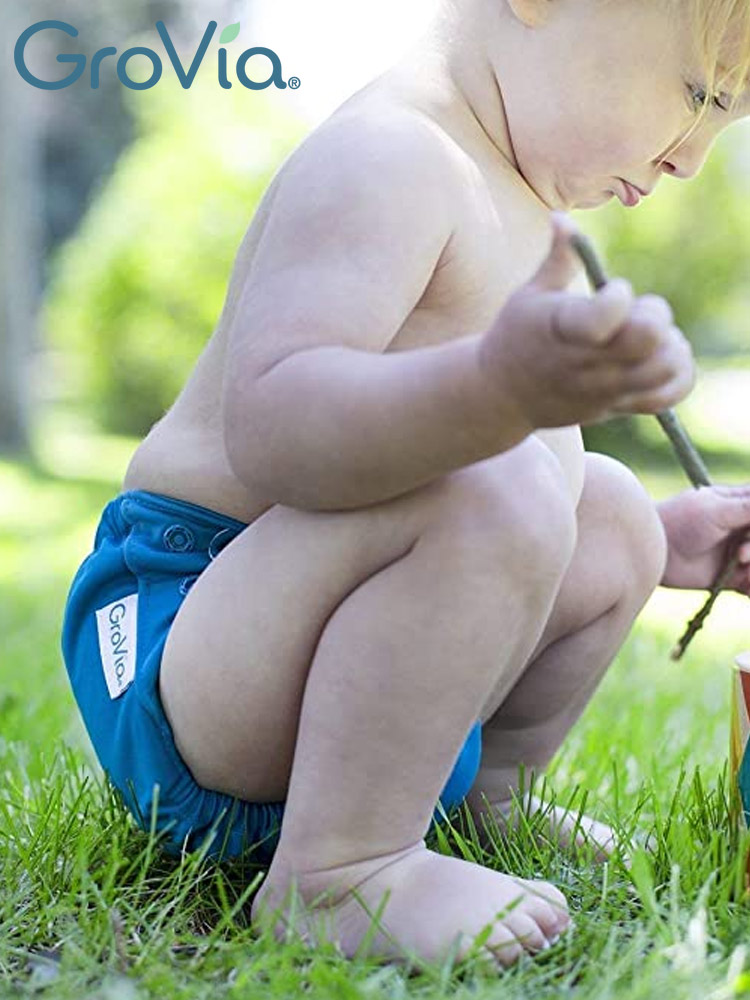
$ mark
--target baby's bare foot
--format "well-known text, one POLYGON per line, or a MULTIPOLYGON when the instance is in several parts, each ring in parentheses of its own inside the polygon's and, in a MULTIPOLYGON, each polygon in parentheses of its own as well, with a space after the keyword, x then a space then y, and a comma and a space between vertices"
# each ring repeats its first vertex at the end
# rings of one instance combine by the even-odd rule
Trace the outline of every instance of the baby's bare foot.
POLYGON ((331 870, 295 874, 296 894, 292 890, 292 876, 272 866, 252 905, 252 921, 257 927, 272 928, 276 940, 283 941, 289 932, 296 933, 313 946, 329 941, 335 943, 346 957, 377 957, 399 962, 415 957, 427 963, 441 962, 450 954, 459 961, 473 954, 505 967, 511 965, 525 953, 543 950, 558 938, 570 923, 565 897, 551 884, 504 875, 473 863, 428 851, 423 839, 402 852, 331 870), (487 928, 486 939, 475 945, 475 938, 487 928))
MULTIPOLYGON (((530 816, 541 813, 545 822, 545 832, 564 849, 568 849, 574 844, 579 848, 587 845, 592 848, 594 860, 606 862, 617 849, 628 845, 620 845, 611 827, 590 817, 559 807, 549 806, 536 796, 530 796, 525 799, 506 800, 488 802, 495 821, 500 829, 517 828, 522 815, 530 816)), ((485 824, 481 819, 488 813, 487 802, 473 799, 469 805, 484 847, 490 846, 485 824)), ((621 850, 623 858, 627 862, 627 853, 621 850)))

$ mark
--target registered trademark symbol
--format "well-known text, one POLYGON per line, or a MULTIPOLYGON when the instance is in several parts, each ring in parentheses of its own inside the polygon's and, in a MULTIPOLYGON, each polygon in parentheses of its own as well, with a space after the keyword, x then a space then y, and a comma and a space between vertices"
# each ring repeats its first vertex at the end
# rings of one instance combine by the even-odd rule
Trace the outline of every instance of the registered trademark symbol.
POLYGON ((301 83, 300 79, 295 76, 289 79, 288 83, 291 88, 296 90, 300 87, 301 83))

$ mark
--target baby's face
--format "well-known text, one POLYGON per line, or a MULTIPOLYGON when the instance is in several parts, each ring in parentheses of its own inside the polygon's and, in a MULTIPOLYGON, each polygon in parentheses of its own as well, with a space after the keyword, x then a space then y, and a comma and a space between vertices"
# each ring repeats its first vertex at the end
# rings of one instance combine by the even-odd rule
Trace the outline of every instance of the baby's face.
POLYGON ((668 153, 694 126, 700 99, 728 104, 728 95, 706 94, 698 50, 687 23, 682 23, 657 0, 618 0, 606 4, 598 0, 566 0, 548 4, 545 24, 530 28, 514 22, 519 43, 501 75, 506 117, 519 168, 530 185, 550 208, 593 208, 615 196, 628 201, 622 179, 650 193, 662 173, 690 179, 699 171, 713 142, 728 125, 750 114, 748 95, 731 114, 713 105, 706 119, 678 149, 668 153))

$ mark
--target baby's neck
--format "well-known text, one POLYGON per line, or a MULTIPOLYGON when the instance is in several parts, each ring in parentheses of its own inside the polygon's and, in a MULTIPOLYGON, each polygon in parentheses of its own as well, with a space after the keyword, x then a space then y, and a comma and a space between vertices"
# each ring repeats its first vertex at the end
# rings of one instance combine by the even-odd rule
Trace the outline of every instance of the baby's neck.
POLYGON ((489 7, 485 0, 462 0, 459 12, 453 7, 453 0, 444 1, 426 30, 383 76, 379 82, 400 100, 430 117, 486 172, 498 171, 506 176, 511 175, 521 183, 535 201, 539 200, 519 171, 508 126, 499 82, 493 62, 497 63, 496 54, 503 46, 492 41, 502 34, 503 19, 488 12, 498 7, 489 7), (487 55, 489 49, 496 55, 493 61, 487 55))

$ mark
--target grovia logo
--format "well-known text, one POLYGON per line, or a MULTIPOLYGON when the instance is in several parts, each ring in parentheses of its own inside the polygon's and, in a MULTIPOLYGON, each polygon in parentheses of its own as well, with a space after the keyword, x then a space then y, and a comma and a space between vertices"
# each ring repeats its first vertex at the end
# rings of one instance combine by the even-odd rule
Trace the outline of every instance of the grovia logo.
MULTIPOLYGON (((74 84, 85 72, 87 59, 83 54, 57 54, 56 61, 73 64, 71 71, 60 80, 43 80, 31 73, 25 61, 26 46, 32 38, 40 32, 52 30, 62 31, 75 38, 79 33, 75 27, 65 22, 56 20, 44 20, 35 23, 21 33, 16 42, 14 50, 15 66, 23 79, 36 88, 48 90, 59 90, 74 84)), ((291 77, 288 82, 283 81, 281 61, 273 50, 263 47, 252 47, 244 50, 237 59, 235 69, 237 78, 244 87, 253 90, 264 90, 272 84, 282 90, 289 86, 295 90, 301 85, 298 77, 291 77), (247 74, 247 63, 255 55, 266 57, 271 62, 272 72, 269 78, 261 82, 250 79, 247 74)), ((134 46, 122 52, 116 62, 117 77, 123 85, 134 90, 146 90, 156 85, 162 76, 163 69, 162 60, 153 49, 142 46, 134 46), (132 80, 128 74, 128 61, 136 55, 143 55, 151 62, 152 72, 150 78, 144 81, 132 80)), ((155 25, 172 66, 183 88, 189 89, 202 62, 217 26, 217 21, 210 21, 187 70, 183 67, 164 22, 159 20, 155 25)), ((99 88, 101 63, 108 56, 115 56, 118 50, 113 46, 106 46, 96 51, 91 58, 89 76, 91 90, 99 88)), ((223 89, 230 89, 232 85, 227 74, 227 49, 220 47, 217 54, 217 68, 218 82, 223 89)), ((236 22, 223 29, 219 40, 222 45, 232 42, 239 33, 240 23, 236 22)))

